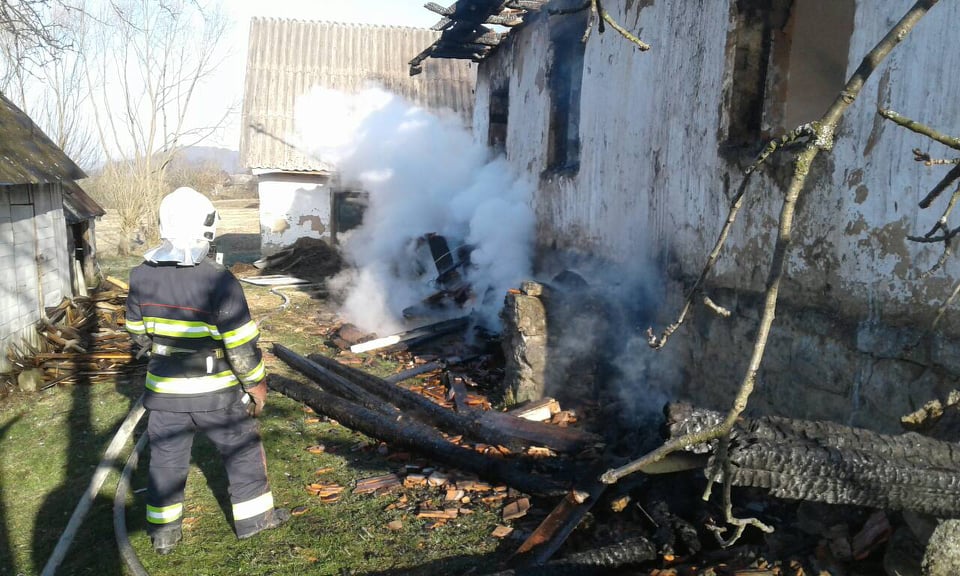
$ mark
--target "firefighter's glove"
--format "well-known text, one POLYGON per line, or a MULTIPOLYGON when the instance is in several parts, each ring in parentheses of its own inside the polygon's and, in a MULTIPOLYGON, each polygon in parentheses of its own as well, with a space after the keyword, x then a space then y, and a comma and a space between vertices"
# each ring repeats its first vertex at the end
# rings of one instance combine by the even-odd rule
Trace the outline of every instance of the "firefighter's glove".
POLYGON ((152 345, 152 339, 148 336, 144 334, 132 335, 133 342, 140 348, 135 357, 138 360, 142 358, 150 356, 152 345))
POLYGON ((246 393, 249 394, 250 400, 247 406, 247 411, 250 416, 256 418, 261 414, 266 403, 268 387, 265 379, 258 384, 245 389, 246 393))

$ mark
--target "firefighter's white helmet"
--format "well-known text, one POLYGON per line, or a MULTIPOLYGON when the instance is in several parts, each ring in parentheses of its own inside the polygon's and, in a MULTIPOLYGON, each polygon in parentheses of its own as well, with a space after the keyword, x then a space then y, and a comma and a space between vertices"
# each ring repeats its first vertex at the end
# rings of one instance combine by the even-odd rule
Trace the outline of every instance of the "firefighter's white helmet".
POLYGON ((211 242, 215 237, 218 214, 211 201, 204 195, 189 187, 180 187, 163 198, 159 208, 159 226, 161 238, 175 242, 204 241, 211 242))

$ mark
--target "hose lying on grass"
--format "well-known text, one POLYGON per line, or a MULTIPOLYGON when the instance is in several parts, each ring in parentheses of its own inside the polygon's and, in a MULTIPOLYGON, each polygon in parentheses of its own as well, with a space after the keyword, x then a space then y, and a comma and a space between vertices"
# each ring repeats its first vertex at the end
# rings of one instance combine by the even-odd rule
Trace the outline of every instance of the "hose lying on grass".
POLYGON ((142 394, 136 401, 111 441, 95 471, 86 490, 80 499, 71 517, 54 550, 42 571, 41 576, 53 576, 64 559, 84 519, 124 446, 132 435, 135 428, 145 412, 142 394))
POLYGON ((147 436, 144 432, 139 439, 129 457, 119 479, 114 499, 113 516, 115 535, 121 556, 129 569, 136 576, 150 576, 141 563, 129 540, 126 525, 126 497, 130 489, 130 479, 133 472, 137 467, 140 455, 147 443, 147 436))

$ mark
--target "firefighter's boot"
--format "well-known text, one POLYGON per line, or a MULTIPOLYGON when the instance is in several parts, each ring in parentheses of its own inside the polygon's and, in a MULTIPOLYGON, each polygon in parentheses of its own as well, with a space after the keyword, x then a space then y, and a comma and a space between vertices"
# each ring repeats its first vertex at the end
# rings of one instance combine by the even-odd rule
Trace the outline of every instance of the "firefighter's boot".
POLYGON ((159 530, 151 534, 151 539, 153 548, 157 554, 164 555, 170 554, 182 538, 182 532, 180 528, 173 529, 159 530))
POLYGON ((238 539, 247 539, 263 531, 279 527, 289 519, 291 515, 289 510, 284 508, 275 508, 267 514, 267 516, 263 522, 250 531, 242 534, 238 534, 238 539))

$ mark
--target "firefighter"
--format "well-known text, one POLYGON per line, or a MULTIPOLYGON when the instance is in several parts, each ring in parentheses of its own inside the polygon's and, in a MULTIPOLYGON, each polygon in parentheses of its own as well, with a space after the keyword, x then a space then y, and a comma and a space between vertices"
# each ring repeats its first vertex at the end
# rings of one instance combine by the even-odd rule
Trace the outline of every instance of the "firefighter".
POLYGON ((131 271, 125 326, 139 346, 150 354, 145 384, 144 405, 149 411, 147 432, 150 448, 147 512, 148 529, 155 552, 169 554, 180 540, 184 493, 195 430, 204 433, 218 449, 227 471, 234 529, 240 540, 280 525, 289 518, 289 510, 275 507, 267 476, 265 455, 256 421, 267 399, 266 373, 258 345, 259 330, 252 319, 240 284, 230 272, 207 256, 219 216, 209 199, 191 188, 181 187, 164 197, 159 210, 161 245, 146 252, 143 262, 131 271))

